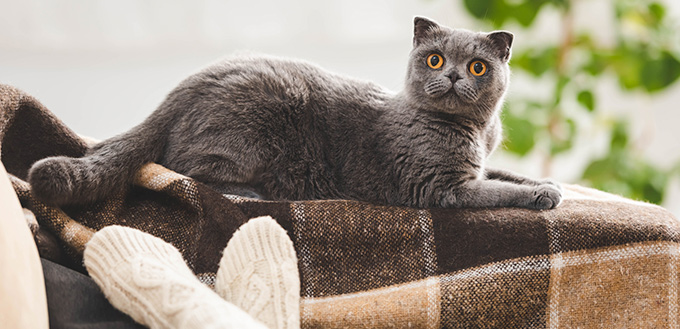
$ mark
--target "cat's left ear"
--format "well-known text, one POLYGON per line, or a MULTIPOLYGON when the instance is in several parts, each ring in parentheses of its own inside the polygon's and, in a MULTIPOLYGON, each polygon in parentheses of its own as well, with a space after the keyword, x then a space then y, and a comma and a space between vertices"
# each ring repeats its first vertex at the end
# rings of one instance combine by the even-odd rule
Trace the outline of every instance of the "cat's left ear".
POLYGON ((414 19, 414 28, 413 45, 416 46, 420 44, 424 40, 428 37, 429 32, 439 29, 441 27, 437 23, 431 20, 424 17, 416 16, 414 19))
POLYGON ((494 47, 497 51, 501 60, 505 62, 510 59, 511 51, 510 51, 514 37, 512 33, 505 31, 496 31, 488 34, 487 37, 492 43, 494 47))

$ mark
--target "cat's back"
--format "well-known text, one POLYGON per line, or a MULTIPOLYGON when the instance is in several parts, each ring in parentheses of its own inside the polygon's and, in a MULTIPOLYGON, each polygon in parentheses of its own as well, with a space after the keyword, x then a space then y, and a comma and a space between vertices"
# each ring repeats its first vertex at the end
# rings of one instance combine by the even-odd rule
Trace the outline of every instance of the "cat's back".
POLYGON ((230 57, 213 64, 188 78, 179 86, 177 90, 191 90, 199 92, 206 96, 208 92, 214 92, 214 96, 240 102, 255 102, 259 104, 275 102, 279 104, 291 102, 295 103, 324 100, 331 101, 335 98, 355 98, 359 99, 385 93, 380 87, 372 83, 330 72, 313 63, 301 60, 262 55, 251 55, 230 57))
POLYGON ((339 196, 333 176, 342 175, 347 159, 363 157, 356 146, 375 139, 371 134, 377 119, 385 109, 385 99, 390 96, 375 84, 329 72, 316 65, 303 61, 264 56, 240 56, 220 61, 189 77, 172 92, 161 107, 165 114, 174 116, 173 125, 169 132, 165 152, 160 163, 172 169, 203 181, 215 181, 227 176, 232 183, 259 184, 278 183, 268 189, 269 197, 284 196, 302 199, 339 196), (314 186, 290 188, 277 194, 276 189, 303 181, 314 181, 314 186), (318 186, 324 186, 325 192, 317 195, 318 186))
POLYGON ((176 124, 170 133, 184 140, 188 134, 196 136, 193 140, 200 138, 201 132, 208 131, 207 135, 225 134, 229 137, 257 132, 263 138, 278 140, 282 137, 315 138, 314 132, 322 132, 332 138, 351 133, 348 129, 365 130, 387 109, 387 104, 392 95, 376 84, 330 72, 317 65, 300 60, 258 55, 231 57, 211 65, 186 79, 172 92, 161 107, 163 111, 175 117, 176 124))
POLYGON ((284 125, 326 124, 371 117, 385 110, 385 103, 393 95, 376 84, 330 72, 315 64, 300 60, 261 55, 230 57, 211 65, 186 79, 172 92, 161 106, 161 112, 165 112, 175 117, 178 124, 175 131, 201 131, 204 126, 229 124, 233 131, 234 123, 240 123, 244 126, 259 124, 278 125, 280 129, 285 129, 284 125))

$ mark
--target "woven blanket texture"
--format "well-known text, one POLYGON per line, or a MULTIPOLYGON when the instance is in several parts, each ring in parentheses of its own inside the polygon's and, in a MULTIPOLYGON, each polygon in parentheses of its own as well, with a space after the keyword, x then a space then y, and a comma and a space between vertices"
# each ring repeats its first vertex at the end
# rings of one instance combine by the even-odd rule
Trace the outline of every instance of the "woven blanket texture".
POLYGON ((301 320, 303 328, 677 328, 680 254, 680 223, 664 208, 573 185, 565 186, 565 200, 557 209, 542 211, 513 208, 485 209, 417 209, 381 206, 346 200, 283 202, 259 201, 220 194, 195 181, 154 163, 144 166, 127 192, 93 204, 55 208, 34 199, 25 178, 34 161, 53 155, 82 156, 88 144, 33 97, 13 87, 0 84, 0 156, 23 206, 33 212, 46 235, 35 237, 42 255, 81 271, 82 250, 94 231, 111 224, 130 226, 155 235, 173 244, 180 250, 194 272, 205 283, 211 285, 224 247, 234 231, 251 217, 269 215, 276 219, 294 241, 301 278, 301 320))

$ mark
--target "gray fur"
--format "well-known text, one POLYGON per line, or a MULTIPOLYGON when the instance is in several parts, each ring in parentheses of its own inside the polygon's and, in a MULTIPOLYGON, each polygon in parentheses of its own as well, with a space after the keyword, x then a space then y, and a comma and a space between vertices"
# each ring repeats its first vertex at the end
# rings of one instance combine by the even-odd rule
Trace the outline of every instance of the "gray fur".
POLYGON ((30 171, 29 180, 36 195, 43 200, 58 204, 91 202, 128 188, 135 172, 145 163, 154 161, 213 187, 219 191, 276 200, 352 199, 384 204, 418 207, 502 207, 509 206, 543 209, 555 208, 561 202, 561 190, 558 184, 548 181, 537 181, 504 171, 485 168, 484 161, 500 142, 501 128, 499 113, 509 81, 508 64, 513 35, 507 32, 478 33, 444 27, 418 16, 414 21, 414 47, 410 56, 405 87, 401 93, 393 94, 372 83, 337 75, 305 62, 268 57, 245 57, 233 58, 207 68, 182 82, 149 118, 128 132, 105 141, 92 148, 84 158, 53 157, 36 162, 30 171), (487 73, 480 77, 473 76, 467 68, 476 59, 486 61, 487 73), (443 56, 444 63, 440 69, 429 68, 425 58, 434 51, 443 56))

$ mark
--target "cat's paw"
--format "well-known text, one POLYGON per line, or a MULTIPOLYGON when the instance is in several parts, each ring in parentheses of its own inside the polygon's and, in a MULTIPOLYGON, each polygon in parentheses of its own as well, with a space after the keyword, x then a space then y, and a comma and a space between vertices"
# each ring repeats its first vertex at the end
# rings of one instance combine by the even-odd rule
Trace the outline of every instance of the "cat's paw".
POLYGON ((561 186, 549 183, 536 186, 533 191, 533 201, 532 208, 537 209, 552 209, 556 207, 561 203, 562 199, 562 195, 561 186))
POLYGON ((551 185, 555 187, 562 193, 564 192, 563 188, 561 184, 549 178, 545 179, 539 180, 537 185, 551 185))
POLYGON ((73 190, 73 181, 71 167, 68 162, 73 158, 63 157, 50 157, 38 161, 32 165, 28 173, 28 181, 31 186, 33 195, 40 200, 46 203, 59 205, 66 203, 71 199, 73 190))

